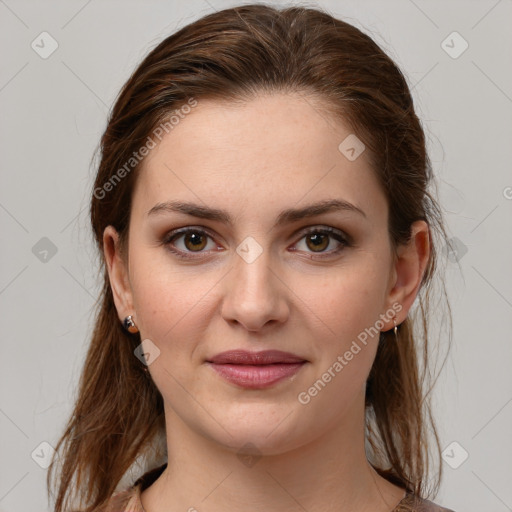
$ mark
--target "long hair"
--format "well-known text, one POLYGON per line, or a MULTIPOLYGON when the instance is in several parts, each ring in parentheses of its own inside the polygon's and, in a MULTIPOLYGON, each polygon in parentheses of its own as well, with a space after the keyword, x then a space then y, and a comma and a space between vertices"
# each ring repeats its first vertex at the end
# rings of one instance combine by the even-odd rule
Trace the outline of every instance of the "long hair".
POLYGON ((395 341, 393 330, 381 334, 376 357, 367 382, 366 403, 367 458, 384 478, 427 498, 427 482, 437 492, 440 476, 440 449, 429 403, 433 379, 429 361, 429 325, 433 277, 439 273, 439 242, 446 238, 441 211, 432 192, 433 175, 426 149, 425 133, 415 112, 408 84, 397 65, 370 37, 352 25, 314 8, 294 7, 279 9, 258 3, 212 13, 188 25, 162 41, 144 59, 120 91, 101 139, 101 157, 91 197, 90 218, 100 257, 103 286, 96 313, 95 323, 80 381, 74 410, 57 445, 57 453, 48 472, 48 488, 56 488, 55 512, 63 512, 75 507, 84 512, 92 512, 105 504, 134 463, 143 460, 148 468, 155 464, 153 448, 165 432, 162 396, 133 353, 141 337, 127 333, 119 323, 104 259, 102 237, 105 226, 112 225, 119 231, 122 251, 126 250, 132 195, 141 163, 132 159, 159 125, 171 126, 169 119, 185 105, 206 98, 225 101, 248 100, 260 93, 293 92, 320 99, 321 106, 344 121, 365 145, 371 166, 385 194, 389 210, 389 237, 393 248, 410 240, 412 222, 423 218, 430 226, 431 251, 414 312, 401 324, 395 341), (426 481, 433 468, 433 481, 426 481))

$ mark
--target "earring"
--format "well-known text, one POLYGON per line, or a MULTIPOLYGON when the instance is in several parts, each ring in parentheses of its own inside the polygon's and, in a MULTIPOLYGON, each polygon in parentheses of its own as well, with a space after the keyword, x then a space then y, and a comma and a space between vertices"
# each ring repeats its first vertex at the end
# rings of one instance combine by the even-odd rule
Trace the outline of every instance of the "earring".
POLYGON ((132 315, 130 315, 125 318, 123 322, 123 326, 128 332, 133 333, 137 333, 140 331, 139 330, 133 320, 133 319, 132 315))
POLYGON ((398 337, 397 335, 398 331, 398 327, 396 321, 396 317, 393 318, 394 322, 394 332, 395 338, 398 342, 398 337))

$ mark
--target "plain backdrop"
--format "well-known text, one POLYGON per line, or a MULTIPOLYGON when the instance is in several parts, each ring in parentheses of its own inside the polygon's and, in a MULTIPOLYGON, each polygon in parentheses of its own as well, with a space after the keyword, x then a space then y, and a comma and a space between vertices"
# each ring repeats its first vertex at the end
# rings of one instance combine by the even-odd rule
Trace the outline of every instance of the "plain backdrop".
MULTIPOLYGON (((87 210, 94 170, 91 160, 105 126, 107 114, 121 86, 147 52, 176 29, 212 11, 239 4, 225 0, 161 1, 127 1, 97 0, 36 2, 0 0, 0 33, 3 60, 0 68, 1 154, 0 220, 2 233, 0 283, 1 342, 0 373, 0 512, 48 511, 44 467, 68 417, 91 330, 92 309, 98 293, 97 260, 88 224, 87 210)), ((410 82, 418 114, 423 121, 453 246, 447 277, 454 317, 453 347, 435 392, 436 411, 444 452, 445 477, 437 501, 457 512, 503 512, 512 510, 512 371, 512 241, 512 67, 511 1, 348 0, 312 2, 369 33, 396 61, 410 82)))

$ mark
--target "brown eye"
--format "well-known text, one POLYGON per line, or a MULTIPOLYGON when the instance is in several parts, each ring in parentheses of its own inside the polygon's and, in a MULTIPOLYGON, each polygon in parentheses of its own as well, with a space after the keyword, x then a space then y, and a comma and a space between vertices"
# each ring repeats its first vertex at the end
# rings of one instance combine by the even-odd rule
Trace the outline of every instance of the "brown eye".
POLYGON ((200 251, 206 247, 207 241, 207 237, 203 234, 196 232, 190 232, 184 235, 184 244, 187 249, 191 251, 200 251))
POLYGON ((317 259, 335 256, 345 249, 351 246, 349 238, 341 231, 331 227, 320 227, 311 229, 305 232, 299 242, 296 244, 294 249, 309 254, 311 258, 315 257, 317 259))
POLYGON ((314 233, 306 236, 306 244, 308 248, 315 252, 321 252, 325 250, 329 245, 329 236, 324 234, 314 233))
MULTIPOLYGON (((183 228, 170 233, 164 238, 163 243, 168 249, 176 255, 183 258, 200 258, 210 256, 213 249, 216 252, 224 250, 216 244, 212 235, 207 232, 200 229, 188 228, 183 228)), ((335 256, 345 248, 352 246, 345 234, 330 227, 322 228, 312 229, 305 233, 293 250, 303 251, 311 255, 315 253, 318 255, 316 258, 335 256)))
POLYGON ((205 231, 200 229, 184 228, 185 229, 176 230, 170 233, 164 238, 163 243, 169 250, 178 256, 186 258, 202 257, 208 254, 210 250, 218 249, 211 235, 205 231))

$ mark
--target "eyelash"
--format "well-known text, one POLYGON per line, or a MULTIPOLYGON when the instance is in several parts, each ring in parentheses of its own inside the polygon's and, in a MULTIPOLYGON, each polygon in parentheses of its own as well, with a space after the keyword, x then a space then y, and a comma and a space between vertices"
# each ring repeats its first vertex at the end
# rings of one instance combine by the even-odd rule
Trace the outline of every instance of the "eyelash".
MULTIPOLYGON (((180 237, 189 233, 193 233, 213 239, 213 237, 209 232, 199 228, 186 227, 171 231, 164 239, 163 243, 167 248, 171 252, 180 258, 190 260, 204 257, 205 252, 199 251, 195 253, 192 251, 180 251, 171 245, 180 237)), ((340 243, 339 247, 333 250, 326 252, 322 252, 316 253, 314 252, 308 253, 312 255, 311 259, 321 259, 330 257, 337 254, 347 247, 351 246, 347 236, 345 236, 339 231, 330 227, 314 227, 302 232, 299 241, 311 234, 317 234, 330 236, 340 243)))

